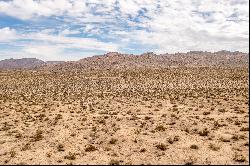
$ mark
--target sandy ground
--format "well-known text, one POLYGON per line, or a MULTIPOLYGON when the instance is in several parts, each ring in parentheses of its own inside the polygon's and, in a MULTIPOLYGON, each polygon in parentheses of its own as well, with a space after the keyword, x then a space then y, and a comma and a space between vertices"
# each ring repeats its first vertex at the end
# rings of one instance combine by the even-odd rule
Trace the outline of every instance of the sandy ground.
POLYGON ((129 71, 123 72, 117 71, 73 73, 58 73, 54 74, 41 72, 0 72, 0 164, 142 164, 249 164, 249 136, 248 69, 209 69, 175 69, 160 71, 129 71))

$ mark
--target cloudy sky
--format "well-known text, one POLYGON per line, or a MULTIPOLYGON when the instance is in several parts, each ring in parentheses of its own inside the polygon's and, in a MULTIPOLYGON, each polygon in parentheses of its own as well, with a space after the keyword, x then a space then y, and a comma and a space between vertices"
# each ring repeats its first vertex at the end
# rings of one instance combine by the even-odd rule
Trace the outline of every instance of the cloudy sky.
POLYGON ((144 52, 152 51, 158 54, 163 53, 185 52, 194 50, 213 51, 223 50, 249 52, 249 0, 138 0, 0 0, 0 59, 30 57, 35 57, 44 60, 75 60, 89 56, 102 54, 111 51, 116 51, 124 53, 140 54, 144 52))

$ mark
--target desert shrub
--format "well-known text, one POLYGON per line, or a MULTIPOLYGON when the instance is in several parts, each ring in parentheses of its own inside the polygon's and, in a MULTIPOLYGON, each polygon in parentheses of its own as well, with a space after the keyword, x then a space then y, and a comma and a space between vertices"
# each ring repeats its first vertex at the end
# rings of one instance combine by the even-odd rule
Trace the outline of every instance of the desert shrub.
POLYGON ((202 136, 208 136, 209 131, 208 130, 206 127, 205 129, 204 129, 201 131, 199 131, 199 135, 202 136))
POLYGON ((71 160, 75 160, 76 159, 76 155, 73 153, 69 152, 68 155, 64 156, 65 159, 71 160))
POLYGON ((145 150, 147 149, 144 148, 140 149, 141 154, 142 153, 147 151, 145 150))
POLYGON ((243 162, 247 161, 246 157, 241 154, 237 152, 237 153, 234 154, 233 160, 237 162, 243 162))
POLYGON ((203 115, 209 115, 211 113, 209 111, 205 111, 204 113, 203 111, 203 115))
POLYGON ((112 159, 111 160, 109 163, 109 165, 119 165, 120 162, 118 160, 112 159))
POLYGON ((210 149, 214 151, 216 151, 220 150, 220 147, 215 145, 215 144, 210 143, 209 146, 210 149))
POLYGON ((44 138, 43 135, 43 131, 38 129, 35 134, 36 135, 32 136, 32 141, 34 142, 42 140, 44 138))
POLYGON ((88 145, 85 149, 86 152, 89 152, 97 150, 97 148, 96 147, 92 145, 88 145))
POLYGON ((115 144, 118 140, 114 138, 110 138, 112 139, 108 142, 111 144, 115 144))
POLYGON ((189 147, 192 149, 198 149, 198 146, 194 144, 189 147))
POLYGON ((239 130, 242 131, 249 131, 249 127, 243 127, 239 130))
POLYGON ((64 145, 60 143, 60 144, 57 145, 57 150, 60 151, 66 151, 64 149, 64 145))
POLYGON ((12 149, 9 153, 10 153, 10 157, 12 158, 16 156, 16 151, 12 149))
POLYGON ((26 143, 21 149, 21 151, 25 151, 31 149, 30 143, 26 143))
POLYGON ((159 144, 158 145, 157 143, 156 148, 161 150, 164 151, 167 149, 167 145, 166 145, 162 143, 159 144))
POLYGON ((157 131, 165 131, 165 127, 163 125, 159 125, 154 129, 157 131))

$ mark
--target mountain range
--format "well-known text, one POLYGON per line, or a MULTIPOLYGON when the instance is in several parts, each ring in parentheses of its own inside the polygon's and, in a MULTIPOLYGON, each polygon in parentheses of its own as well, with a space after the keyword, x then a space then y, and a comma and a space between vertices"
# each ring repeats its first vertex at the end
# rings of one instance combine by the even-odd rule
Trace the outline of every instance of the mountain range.
POLYGON ((34 58, 28 58, 16 59, 10 58, 12 59, 7 59, 0 61, 0 69, 5 70, 14 70, 21 69, 19 70, 28 69, 37 69, 43 66, 52 65, 56 64, 63 63, 63 61, 44 61, 34 58))
POLYGON ((27 69, 33 69, 57 71, 79 70, 92 69, 118 69, 141 68, 155 68, 176 67, 180 67, 182 66, 189 67, 246 67, 249 63, 249 53, 222 51, 212 53, 210 52, 195 51, 191 51, 186 53, 162 54, 157 55, 152 52, 148 52, 140 55, 127 54, 123 54, 116 52, 110 52, 103 55, 98 55, 81 59, 78 61, 71 61, 67 62, 59 61, 44 61, 34 58, 13 59, 8 59, 0 61, 0 70, 27 69))

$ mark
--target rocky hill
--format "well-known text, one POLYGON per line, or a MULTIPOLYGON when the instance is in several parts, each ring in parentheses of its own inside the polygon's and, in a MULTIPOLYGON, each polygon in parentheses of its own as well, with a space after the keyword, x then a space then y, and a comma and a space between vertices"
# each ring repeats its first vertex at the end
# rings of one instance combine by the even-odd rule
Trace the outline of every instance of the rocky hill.
POLYGON ((75 70, 100 69, 117 69, 153 68, 179 67, 240 67, 244 67, 248 66, 249 62, 249 54, 245 53, 237 52, 221 51, 213 53, 208 52, 194 51, 190 51, 192 52, 185 53, 167 54, 163 54, 157 55, 151 52, 146 53, 139 55, 125 54, 121 54, 117 52, 112 52, 102 55, 95 56, 82 59, 78 61, 61 63, 44 68, 55 71, 75 70))

